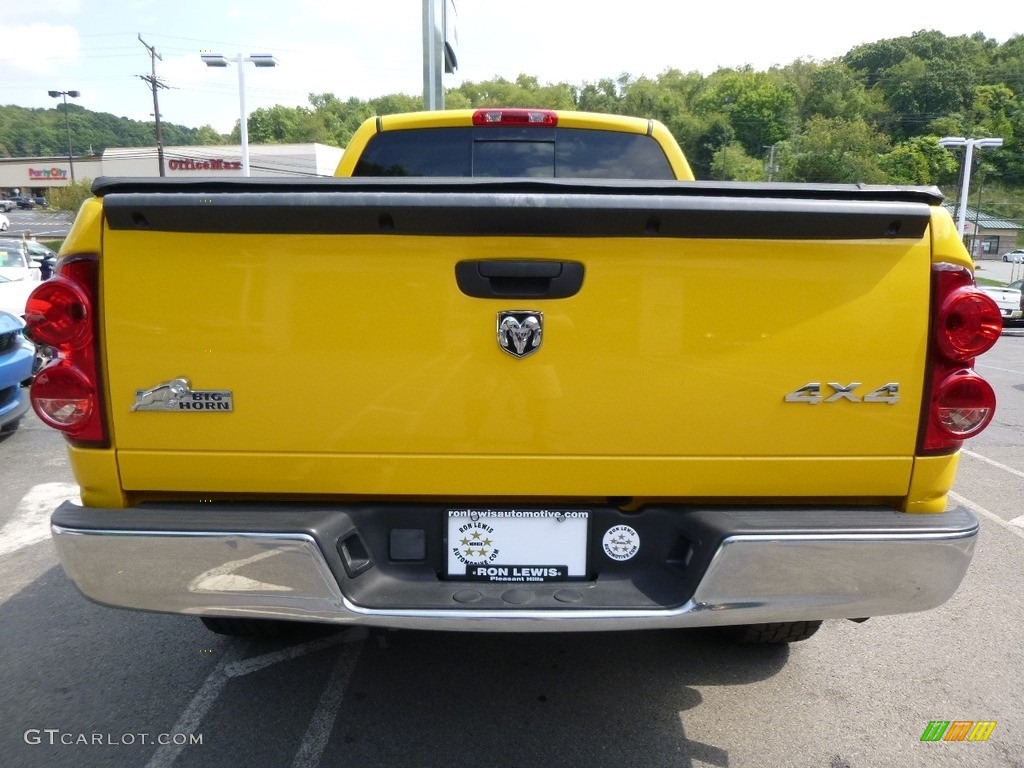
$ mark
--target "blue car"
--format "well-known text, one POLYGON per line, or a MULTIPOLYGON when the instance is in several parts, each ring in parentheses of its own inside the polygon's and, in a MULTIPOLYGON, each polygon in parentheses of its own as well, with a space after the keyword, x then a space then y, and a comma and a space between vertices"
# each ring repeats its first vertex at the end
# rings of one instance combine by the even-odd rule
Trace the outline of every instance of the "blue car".
POLYGON ((0 430, 7 431, 15 428, 18 422, 29 408, 29 391, 21 384, 32 377, 34 357, 34 346, 23 335, 24 322, 19 318, 6 312, 0 312, 0 430))

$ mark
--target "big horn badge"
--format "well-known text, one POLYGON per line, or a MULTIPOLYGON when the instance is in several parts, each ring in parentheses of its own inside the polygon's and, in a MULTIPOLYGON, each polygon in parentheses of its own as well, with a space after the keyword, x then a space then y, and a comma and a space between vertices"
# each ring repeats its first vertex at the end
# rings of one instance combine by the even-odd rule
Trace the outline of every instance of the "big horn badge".
POLYGON ((509 354, 517 358, 523 358, 538 350, 542 341, 543 313, 527 311, 504 311, 497 314, 497 339, 500 347, 509 354))

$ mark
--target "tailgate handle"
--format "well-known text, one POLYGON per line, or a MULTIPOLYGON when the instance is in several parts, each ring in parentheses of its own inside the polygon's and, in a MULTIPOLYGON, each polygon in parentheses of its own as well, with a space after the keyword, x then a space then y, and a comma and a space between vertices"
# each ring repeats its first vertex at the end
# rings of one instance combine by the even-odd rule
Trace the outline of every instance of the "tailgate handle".
POLYGON ((565 298, 575 295, 582 287, 584 272, 583 264, 578 262, 541 260, 474 260, 458 262, 455 268, 456 278, 459 289, 466 295, 476 298, 528 299, 545 298, 565 298))

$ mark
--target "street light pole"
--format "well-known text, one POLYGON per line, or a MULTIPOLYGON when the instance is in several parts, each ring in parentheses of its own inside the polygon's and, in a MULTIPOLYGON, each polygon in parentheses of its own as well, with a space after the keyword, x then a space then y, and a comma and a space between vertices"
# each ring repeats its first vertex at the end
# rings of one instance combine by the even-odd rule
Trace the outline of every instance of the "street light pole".
POLYGON ((80 96, 80 92, 76 90, 63 91, 49 90, 48 95, 54 98, 63 97, 64 109, 64 113, 68 144, 68 153, 71 181, 73 185, 75 178, 73 163, 73 155, 71 138, 67 107, 67 97, 77 98, 80 96))
POLYGON ((995 148, 1003 145, 1003 139, 990 137, 974 139, 962 137, 943 137, 938 142, 941 147, 965 146, 965 152, 962 183, 959 197, 958 218, 958 229, 959 237, 963 240, 965 228, 966 209, 972 165, 974 147, 983 148, 995 148))
MULTIPOLYGON (((257 67, 276 67, 279 62, 270 54, 252 54, 248 56, 239 53, 229 60, 234 62, 238 68, 240 115, 240 136, 242 159, 242 175, 248 178, 251 174, 250 169, 247 122, 248 117, 245 98, 244 62, 252 63, 257 67)), ((208 53, 202 53, 201 58, 208 67, 226 67, 229 63, 228 57, 222 54, 208 53)))

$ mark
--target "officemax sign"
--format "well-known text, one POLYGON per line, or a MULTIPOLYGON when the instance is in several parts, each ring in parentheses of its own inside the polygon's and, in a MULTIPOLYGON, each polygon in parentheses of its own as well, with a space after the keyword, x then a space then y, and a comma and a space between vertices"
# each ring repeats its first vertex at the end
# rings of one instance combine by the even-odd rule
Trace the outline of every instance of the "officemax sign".
POLYGON ((221 159, 212 159, 170 159, 167 164, 169 169, 173 171, 233 171, 241 169, 241 162, 221 159))

